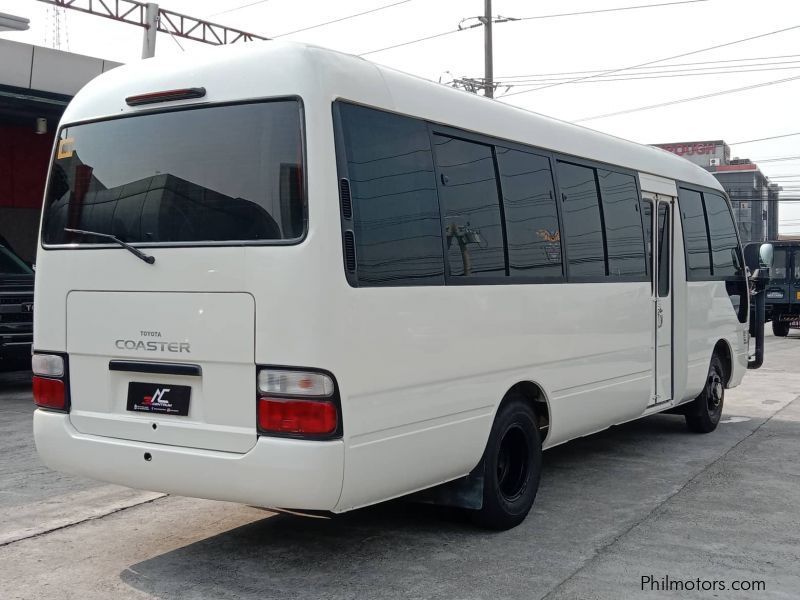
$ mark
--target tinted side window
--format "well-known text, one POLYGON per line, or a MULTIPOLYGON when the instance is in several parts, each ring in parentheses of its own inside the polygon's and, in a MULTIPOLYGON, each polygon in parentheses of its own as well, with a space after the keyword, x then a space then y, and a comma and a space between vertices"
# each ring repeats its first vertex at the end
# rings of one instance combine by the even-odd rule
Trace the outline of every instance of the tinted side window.
POLYGON ((738 240, 734 223, 726 199, 716 194, 704 192, 705 205, 710 237, 714 276, 732 277, 741 275, 738 240))
POLYGON ((560 277, 562 273, 561 243, 557 209, 549 159, 538 155, 500 147, 495 147, 502 189, 507 233, 510 274, 516 276, 547 277, 560 277))
POLYGON ((692 190, 680 189, 679 194, 680 213, 682 218, 684 242, 688 277, 694 279, 710 277, 709 244, 701 193, 692 190))
POLYGON ((447 258, 451 275, 472 277, 505 276, 506 270, 503 231, 492 147, 440 135, 435 135, 434 140, 436 162, 440 175, 439 185, 442 219, 447 241, 447 258))
POLYGON ((605 227, 609 275, 614 276, 646 276, 645 251, 643 239, 642 220, 639 210, 638 190, 633 176, 600 169, 596 172, 600 186, 605 227))
POLYGON ((665 297, 669 296, 670 290, 670 262, 671 250, 670 217, 669 208, 666 204, 660 203, 658 205, 657 225, 658 231, 658 263, 657 267, 658 271, 657 279, 658 283, 657 289, 658 293, 658 297, 665 297))
POLYGON ((789 251, 785 248, 778 247, 774 249, 773 259, 773 263, 770 269, 770 279, 782 281, 787 278, 787 274, 789 258, 789 251))
POLYGON ((652 220, 653 203, 649 200, 643 200, 641 204, 642 212, 642 218, 646 251, 647 274, 649 274, 652 267, 653 259, 652 228, 653 225, 652 220))
POLYGON ((562 195, 564 226, 568 256, 570 277, 603 277, 606 273, 605 256, 600 208, 594 169, 558 161, 557 165, 560 191, 562 195))
POLYGON ((33 270, 9 249, 0 244, 0 275, 33 275, 33 270))
POLYGON ((352 198, 358 282, 368 285, 444 284, 444 270, 440 221, 432 156, 427 128, 424 122, 362 107, 341 103, 340 109, 352 198))
POLYGON ((793 261, 794 265, 793 272, 793 278, 795 282, 800 282, 800 251, 795 250, 792 254, 793 256, 793 261))

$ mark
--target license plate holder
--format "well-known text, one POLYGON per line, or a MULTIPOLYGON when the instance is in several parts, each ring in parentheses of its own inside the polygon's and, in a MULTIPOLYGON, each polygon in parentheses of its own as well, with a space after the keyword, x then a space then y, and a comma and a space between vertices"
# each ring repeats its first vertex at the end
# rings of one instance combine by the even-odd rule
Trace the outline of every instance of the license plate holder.
POLYGON ((128 382, 127 410, 139 413, 150 413, 174 416, 188 416, 191 392, 191 386, 138 382, 128 382))

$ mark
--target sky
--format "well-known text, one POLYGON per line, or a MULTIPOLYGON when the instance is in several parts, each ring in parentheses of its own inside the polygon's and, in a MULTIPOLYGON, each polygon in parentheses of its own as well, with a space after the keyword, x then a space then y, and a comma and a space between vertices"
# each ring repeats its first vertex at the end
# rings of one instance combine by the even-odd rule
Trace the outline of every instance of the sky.
MULTIPOLYGON (((800 0, 705 0, 667 6, 496 23, 494 27, 494 77, 502 83, 521 81, 529 85, 498 89, 498 100, 511 104, 642 143, 724 139, 731 145, 731 156, 758 160, 800 156, 800 135, 744 144, 736 142, 800 132, 800 0), (762 84, 770 85, 600 119, 592 117, 762 84), (626 69, 612 74, 537 90, 531 79, 568 80, 617 69, 626 69), (786 31, 670 60, 663 59, 796 26, 786 31), (648 68, 626 68, 660 60, 648 68), (675 77, 676 70, 696 75, 675 77), (632 72, 641 78, 630 81, 632 72)), ((161 0, 161 7, 271 37, 311 43, 354 54, 364 54, 367 59, 436 81, 483 76, 483 29, 478 27, 379 52, 374 50, 458 29, 459 21, 470 26, 483 11, 483 0, 161 0), (386 8, 335 23, 295 33, 288 32, 382 7, 386 8)), ((142 28, 51 6, 35 0, 0 0, 0 11, 31 19, 29 31, 0 33, 0 37, 125 62, 141 59, 142 28)), ((674 0, 493 0, 493 15, 519 18, 667 3, 674 0)), ((800 197, 800 158, 759 163, 763 172, 786 188, 782 195, 800 197)), ((205 45, 158 33, 156 56, 189 52, 205 45)), ((800 202, 781 204, 781 233, 800 233, 800 202)))

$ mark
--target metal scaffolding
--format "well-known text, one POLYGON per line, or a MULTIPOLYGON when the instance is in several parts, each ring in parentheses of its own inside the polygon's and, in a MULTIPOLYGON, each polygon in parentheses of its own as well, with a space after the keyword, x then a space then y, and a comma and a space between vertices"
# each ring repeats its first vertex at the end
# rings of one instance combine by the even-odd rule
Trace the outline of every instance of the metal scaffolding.
POLYGON ((155 40, 152 29, 175 36, 214 45, 224 45, 242 41, 269 40, 269 38, 222 25, 161 8, 157 4, 130 0, 38 0, 41 2, 146 28, 143 56, 152 56, 155 40))

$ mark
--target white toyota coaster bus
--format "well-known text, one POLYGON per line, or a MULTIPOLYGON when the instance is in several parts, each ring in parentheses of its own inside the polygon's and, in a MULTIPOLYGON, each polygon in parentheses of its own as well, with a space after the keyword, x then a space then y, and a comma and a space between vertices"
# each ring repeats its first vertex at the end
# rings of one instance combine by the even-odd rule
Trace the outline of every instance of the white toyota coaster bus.
POLYGON ((709 433, 720 421, 725 389, 739 384, 748 366, 749 282, 726 194, 713 176, 682 158, 390 70, 355 57, 309 46, 269 42, 123 66, 95 79, 76 95, 62 118, 47 186, 37 260, 34 349, 35 440, 43 462, 55 469, 142 489, 277 508, 338 513, 427 489, 424 498, 471 508, 478 523, 495 528, 510 528, 525 519, 538 489, 542 450, 623 422, 667 410, 683 413, 690 430, 709 433))

